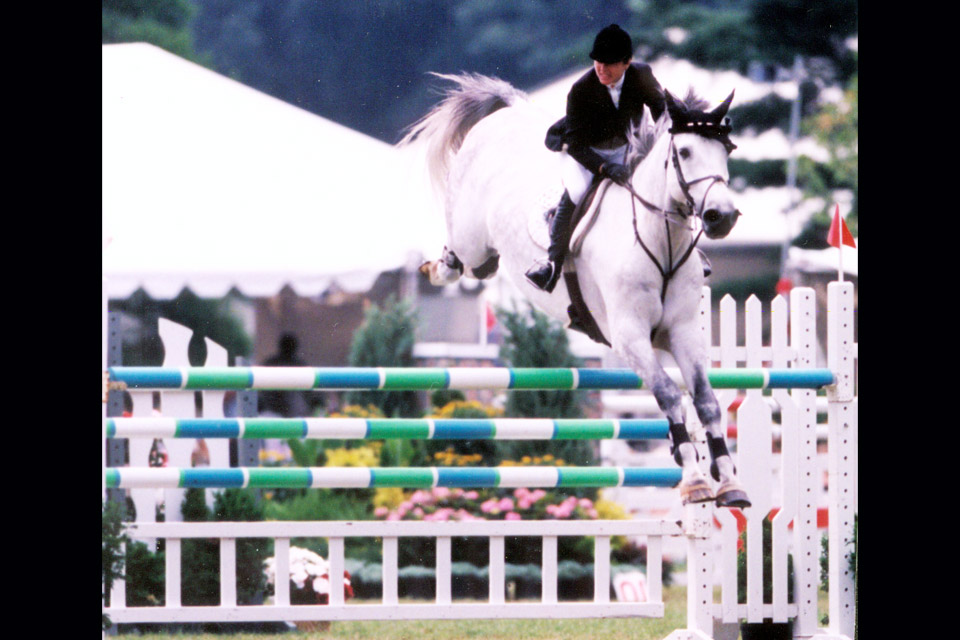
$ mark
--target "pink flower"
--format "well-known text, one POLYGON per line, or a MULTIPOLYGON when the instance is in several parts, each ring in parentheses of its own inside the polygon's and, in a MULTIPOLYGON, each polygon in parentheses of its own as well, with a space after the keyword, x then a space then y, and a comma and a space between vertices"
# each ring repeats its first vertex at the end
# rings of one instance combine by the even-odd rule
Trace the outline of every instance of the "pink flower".
POLYGON ((449 488, 445 487, 435 487, 433 490, 433 495, 438 499, 444 499, 450 496, 451 492, 449 488))
POLYGON ((483 513, 499 513, 499 505, 497 499, 491 498, 481 504, 480 508, 483 513))
POLYGON ((474 490, 463 492, 462 496, 464 499, 471 500, 475 500, 479 498, 479 493, 474 490))
POLYGON ((404 512, 408 511, 413 508, 414 504, 412 501, 409 500, 402 502, 398 508, 398 511, 401 510, 404 512))
POLYGON ((521 515, 515 512, 511 511, 505 515, 505 520, 522 520, 522 519, 521 515))
POLYGON ((502 511, 510 511, 514 508, 514 504, 513 500, 507 497, 503 497, 498 504, 499 509, 502 511))
POLYGON ((593 504, 591 500, 587 498, 582 498, 578 501, 578 505, 582 508, 586 510, 593 508, 593 504))
POLYGON ((530 493, 529 489, 525 488, 517 488, 514 492, 514 496, 519 499, 522 499, 529 495, 530 493))
POLYGON ((388 508, 384 506, 376 508, 374 513, 376 517, 381 518, 387 516, 389 512, 388 508))
POLYGON ((415 503, 431 503, 433 498, 432 494, 421 490, 416 490, 410 498, 410 502, 415 503))
POLYGON ((422 508, 418 507, 416 507, 413 511, 412 513, 417 517, 421 518, 424 516, 424 512, 422 508))

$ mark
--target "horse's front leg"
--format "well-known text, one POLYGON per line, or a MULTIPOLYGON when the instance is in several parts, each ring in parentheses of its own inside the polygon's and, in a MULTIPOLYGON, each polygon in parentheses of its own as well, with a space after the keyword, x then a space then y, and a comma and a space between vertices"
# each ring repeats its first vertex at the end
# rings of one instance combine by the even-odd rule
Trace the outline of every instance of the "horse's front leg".
POLYGON ((614 336, 613 345, 616 352, 638 373, 646 387, 650 388, 660 408, 668 419, 671 451, 676 461, 682 468, 682 479, 679 488, 683 504, 709 502, 715 499, 714 493, 698 464, 699 457, 686 429, 682 391, 667 374, 657 360, 649 338, 649 330, 638 328, 622 329, 614 336))
POLYGON ((670 332, 670 347, 693 398, 695 410, 706 431, 706 437, 711 459, 711 475, 720 483, 716 495, 717 505, 723 507, 748 508, 751 504, 736 474, 736 469, 726 445, 721 422, 721 409, 708 379, 706 369, 706 348, 698 327, 689 324, 682 327, 673 327, 670 332))

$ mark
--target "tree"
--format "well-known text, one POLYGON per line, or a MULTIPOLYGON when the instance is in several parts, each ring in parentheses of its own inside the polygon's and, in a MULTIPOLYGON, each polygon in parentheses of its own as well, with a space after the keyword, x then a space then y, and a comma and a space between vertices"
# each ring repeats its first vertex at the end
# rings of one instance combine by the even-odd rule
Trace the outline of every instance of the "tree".
MULTIPOLYGON (((397 301, 391 296, 381 308, 373 303, 365 313, 365 320, 354 336, 349 357, 350 367, 414 367, 413 349, 415 339, 416 315, 409 301, 397 301)), ((350 404, 377 406, 386 417, 420 417, 420 410, 416 392, 410 391, 357 391, 346 394, 346 401, 350 404)))
POLYGON ((195 14, 195 8, 189 0, 102 0, 102 44, 108 44, 128 42, 148 42, 186 59, 201 63, 201 57, 195 53, 189 25, 195 14))
MULTIPOLYGON (((505 365, 516 368, 573 368, 582 366, 582 362, 571 353, 565 329, 546 315, 537 311, 531 305, 526 312, 499 310, 497 316, 507 333, 499 354, 505 365)), ((584 391, 523 390, 509 392, 504 415, 512 417, 561 418, 582 418, 581 402, 584 398, 584 391)), ((517 460, 525 456, 541 456, 548 453, 571 464, 590 465, 595 463, 595 454, 590 442, 577 440, 563 441, 497 442, 502 458, 517 460)))
POLYGON ((798 164, 798 176, 805 198, 818 198, 824 201, 823 209, 812 217, 794 244, 808 248, 823 248, 827 246, 825 238, 833 210, 833 189, 850 189, 853 193, 853 206, 846 219, 852 234, 858 236, 858 74, 854 74, 848 85, 842 102, 826 104, 817 112, 805 120, 803 126, 805 133, 813 136, 829 153, 828 162, 817 165, 807 158, 801 158, 798 164))

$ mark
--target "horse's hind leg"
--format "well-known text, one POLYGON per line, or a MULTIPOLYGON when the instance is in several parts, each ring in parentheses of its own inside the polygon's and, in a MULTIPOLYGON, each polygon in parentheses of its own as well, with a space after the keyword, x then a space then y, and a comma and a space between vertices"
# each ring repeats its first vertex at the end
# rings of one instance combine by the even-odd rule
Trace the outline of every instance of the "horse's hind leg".
POLYGON ((628 361, 633 369, 638 372, 645 386, 650 388, 660 408, 668 419, 671 451, 676 461, 682 468, 682 477, 679 488, 683 504, 714 501, 715 495, 699 465, 699 456, 687 432, 681 390, 667 374, 657 360, 649 340, 642 336, 642 331, 640 336, 629 342, 623 342, 615 336, 614 343, 616 351, 628 361))

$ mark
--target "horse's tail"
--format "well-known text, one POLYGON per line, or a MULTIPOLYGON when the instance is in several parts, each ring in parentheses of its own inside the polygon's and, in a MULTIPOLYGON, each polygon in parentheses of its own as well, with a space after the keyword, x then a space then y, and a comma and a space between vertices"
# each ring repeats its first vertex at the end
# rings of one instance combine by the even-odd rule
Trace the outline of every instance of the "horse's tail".
POLYGON ((446 182, 450 161, 459 149, 466 135, 479 121, 500 109, 526 99, 526 95, 508 83, 499 79, 475 74, 448 75, 433 73, 436 77, 453 82, 457 85, 443 93, 444 99, 423 118, 410 127, 398 145, 403 146, 422 139, 427 145, 427 160, 430 176, 435 187, 443 191, 446 182))

